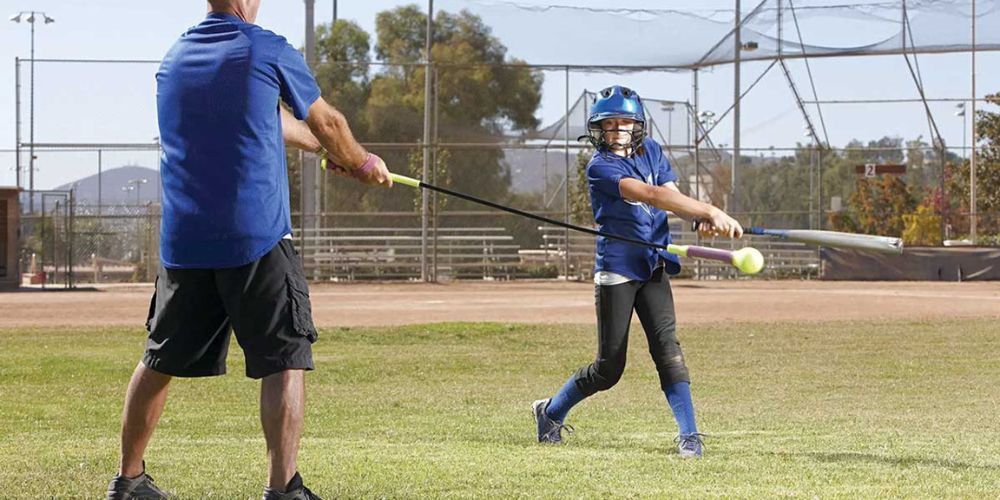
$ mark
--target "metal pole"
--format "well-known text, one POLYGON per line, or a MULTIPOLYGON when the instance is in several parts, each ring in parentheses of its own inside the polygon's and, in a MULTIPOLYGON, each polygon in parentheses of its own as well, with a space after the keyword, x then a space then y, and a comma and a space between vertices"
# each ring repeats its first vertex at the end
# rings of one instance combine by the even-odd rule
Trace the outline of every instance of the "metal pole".
MULTIPOLYGON (((103 256, 104 249, 103 244, 103 228, 104 222, 102 217, 103 191, 103 170, 102 149, 97 149, 98 161, 98 188, 97 211, 99 230, 97 237, 97 249, 96 253, 103 256)), ((95 277, 95 284, 98 281, 95 277)), ((96 267, 95 269, 95 275, 96 277, 96 267)))
POLYGON ((962 116, 963 128, 962 155, 963 159, 968 159, 968 151, 966 147, 967 143, 967 121, 964 110, 962 116))
POLYGON ((972 47, 971 88, 972 92, 971 115, 972 124, 970 168, 970 239, 973 245, 977 244, 977 211, 976 144, 977 132, 976 109, 976 1, 972 0, 972 47))
POLYGON ((741 60, 741 13, 740 0, 735 0, 734 33, 734 100, 733 150, 731 184, 731 213, 739 212, 738 172, 740 153, 740 116, 741 60))
MULTIPOLYGON (((35 158, 34 149, 34 106, 35 102, 34 93, 34 87, 35 79, 34 75, 35 55, 35 21, 31 23, 31 53, 30 76, 31 81, 29 95, 30 95, 29 114, 29 138, 32 144, 29 147, 29 213, 34 213, 34 162, 35 158)), ((35 13, 31 12, 32 19, 34 19, 35 13)))
MULTIPOLYGON (((437 184, 438 151, 436 145, 439 139, 439 103, 438 99, 440 91, 440 80, 437 68, 434 68, 434 75, 433 84, 434 88, 433 97, 433 142, 435 146, 432 151, 431 173, 432 183, 437 184)), ((431 235, 432 241, 431 278, 432 282, 437 282, 438 242, 438 234, 439 230, 438 219, 439 211, 438 194, 435 190, 431 195, 430 204, 432 208, 432 231, 431 235)))
POLYGON ((20 58, 15 56, 15 160, 16 182, 16 187, 22 187, 21 142, 21 108, 20 91, 21 87, 20 64, 20 58))
POLYGON ((823 170, 824 166, 823 161, 823 149, 821 145, 817 144, 817 165, 818 187, 818 228, 822 231, 824 223, 824 209, 823 186, 823 170))
POLYGON ((162 148, 162 144, 157 137, 157 151, 156 160, 158 176, 157 189, 157 200, 158 204, 162 206, 163 187, 163 183, 158 179, 161 179, 162 165, 163 152, 162 148))
MULTIPOLYGON (((694 129, 694 153, 695 175, 695 198, 701 202, 700 190, 701 192, 700 161, 700 146, 701 138, 699 116, 699 95, 698 70, 697 68, 692 71, 692 90, 693 94, 692 101, 692 118, 694 129)), ((696 259, 696 275, 699 280, 702 276, 700 259, 696 259)), ((701 238, 699 233, 695 232, 696 244, 701 246, 701 238)))
POLYGON ((668 116, 667 145, 668 149, 672 149, 673 140, 672 139, 672 113, 674 109, 675 104, 671 104, 667 111, 668 116))
POLYGON ((299 245, 301 253, 305 251, 306 216, 305 217, 306 207, 306 197, 305 188, 306 183, 304 179, 305 173, 305 153, 301 150, 297 150, 298 156, 299 164, 303 177, 300 181, 299 186, 300 207, 299 236, 300 241, 299 245))
POLYGON ((60 200, 56 199, 52 215, 52 246, 53 280, 58 280, 59 264, 57 239, 59 232, 59 228, 57 227, 59 211, 60 211, 60 200))
POLYGON ((68 200, 68 212, 67 243, 68 247, 67 268, 67 288, 74 288, 73 278, 74 250, 74 227, 75 205, 75 186, 70 189, 68 200))
POLYGON ((97 152, 98 158, 98 187, 97 214, 99 218, 102 214, 102 197, 103 175, 102 171, 103 167, 102 163, 102 150, 98 148, 97 152))
MULTIPOLYGON (((42 287, 44 290, 49 277, 45 272, 45 263, 48 253, 46 250, 46 245, 47 241, 46 236, 46 228, 45 224, 46 208, 45 204, 46 198, 43 193, 41 201, 41 217, 37 219, 40 221, 41 225, 39 232, 40 232, 40 238, 42 258, 41 259, 41 269, 43 274, 42 287)), ((34 215, 33 211, 30 215, 34 215)))
MULTIPOLYGON (((306 233, 311 231, 314 239, 317 235, 318 223, 318 207, 320 176, 317 156, 303 156, 302 171, 302 181, 303 208, 302 212, 303 224, 303 238, 307 237, 306 233)), ((311 70, 315 71, 316 59, 315 14, 315 0, 304 0, 305 8, 305 58, 311 70)), ((303 257, 308 256, 304 238, 303 243, 303 257)))
POLYGON ((332 35, 332 30, 338 19, 338 2, 337 0, 333 0, 333 5, 331 29, 331 33, 332 35))
MULTIPOLYGON (((565 67, 565 107, 566 111, 564 121, 565 166, 564 175, 564 209, 565 213, 564 218, 566 223, 570 223, 570 211, 569 192, 570 182, 569 178, 570 166, 569 139, 569 123, 570 115, 569 92, 569 67, 565 67)), ((569 280, 570 238, 570 233, 568 228, 564 231, 565 244, 564 275, 566 280, 569 280)))
MULTIPOLYGON (((429 182, 430 152, 429 145, 431 138, 431 127, 432 61, 433 0, 428 0, 428 8, 425 33, 425 62, 423 138, 422 145, 422 182, 429 182)), ((429 215, 429 194, 426 189, 421 191, 421 280, 425 282, 430 281, 428 265, 428 251, 427 247, 429 215)))
POLYGON ((809 193, 807 225, 809 229, 813 229, 814 201, 814 192, 815 194, 814 185, 815 151, 814 146, 810 146, 809 171, 809 193))

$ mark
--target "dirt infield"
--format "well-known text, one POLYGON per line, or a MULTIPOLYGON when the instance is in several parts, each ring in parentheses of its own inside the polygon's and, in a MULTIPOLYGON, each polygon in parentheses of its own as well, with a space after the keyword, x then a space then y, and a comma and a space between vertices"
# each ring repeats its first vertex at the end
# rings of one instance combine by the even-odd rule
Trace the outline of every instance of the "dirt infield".
MULTIPOLYGON (((805 321, 887 319, 934 319, 964 317, 1000 317, 1000 282, 937 283, 933 282, 700 281, 677 280, 672 284, 680 324, 728 321, 805 321)), ((585 282, 467 282, 443 284, 326 284, 311 287, 316 324, 322 327, 388 325, 451 321, 486 321, 539 323, 589 323, 594 321, 593 286, 585 282)), ((151 285, 112 286, 90 291, 24 291, 0 294, 0 327, 113 326, 143 326, 148 309, 151 285)))

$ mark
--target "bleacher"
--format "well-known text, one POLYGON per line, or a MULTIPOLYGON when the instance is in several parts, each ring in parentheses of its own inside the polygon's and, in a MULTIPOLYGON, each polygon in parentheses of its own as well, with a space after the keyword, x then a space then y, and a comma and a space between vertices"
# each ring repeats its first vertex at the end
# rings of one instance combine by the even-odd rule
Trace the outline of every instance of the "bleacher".
MULTIPOLYGON (((375 228, 326 228, 295 235, 296 243, 300 250, 307 275, 312 280, 346 281, 361 280, 408 280, 419 279, 421 275, 421 228, 379 227, 375 228)), ((432 228, 428 229, 427 257, 430 269, 436 269, 438 280, 459 279, 513 279, 517 273, 520 261, 518 253, 520 247, 502 227, 471 227, 467 228, 438 228, 436 239, 432 228)))

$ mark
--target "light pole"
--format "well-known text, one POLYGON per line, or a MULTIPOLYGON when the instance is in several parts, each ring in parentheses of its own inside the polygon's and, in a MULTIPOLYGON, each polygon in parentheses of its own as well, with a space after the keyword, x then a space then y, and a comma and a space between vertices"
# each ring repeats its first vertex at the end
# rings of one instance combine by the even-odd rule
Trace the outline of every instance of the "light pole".
MULTIPOLYGON (((715 118, 715 113, 709 110, 705 110, 698 113, 698 121, 703 129, 706 131, 704 137, 700 137, 700 132, 696 131, 696 143, 699 144, 702 140, 707 139, 708 131, 712 129, 716 123, 715 118)), ((702 192, 700 188, 702 181, 700 171, 700 162, 696 160, 696 183, 695 185, 696 195, 699 201, 704 201, 706 199, 710 199, 710 194, 707 193, 703 196, 706 198, 702 200, 702 192)))
MULTIPOLYGON (((11 16, 10 21, 17 23, 21 22, 22 16, 27 15, 24 20, 31 25, 31 53, 30 76, 31 81, 29 94, 30 96, 29 118, 30 123, 29 128, 29 138, 30 142, 29 151, 29 212, 33 214, 34 190, 34 162, 35 158, 34 149, 34 106, 35 102, 34 95, 34 74, 35 52, 35 27, 37 15, 41 15, 45 24, 49 24, 56 21, 43 12, 31 11, 21 11, 11 16)), ((20 148, 19 144, 15 147, 20 148)))
POLYGON ((966 115, 965 104, 964 102, 958 104, 954 107, 958 110, 954 113, 956 117, 960 117, 962 121, 963 129, 962 154, 963 159, 967 159, 966 143, 967 139, 967 123, 965 119, 966 115))
POLYGON ((140 179, 134 179, 127 181, 126 185, 122 187, 122 191, 129 191, 136 190, 136 204, 137 206, 141 205, 141 185, 146 183, 149 181, 145 178, 140 179))
POLYGON ((675 109, 674 103, 664 103, 662 106, 662 110, 667 112, 668 116, 667 147, 669 148, 672 143, 672 113, 675 109))

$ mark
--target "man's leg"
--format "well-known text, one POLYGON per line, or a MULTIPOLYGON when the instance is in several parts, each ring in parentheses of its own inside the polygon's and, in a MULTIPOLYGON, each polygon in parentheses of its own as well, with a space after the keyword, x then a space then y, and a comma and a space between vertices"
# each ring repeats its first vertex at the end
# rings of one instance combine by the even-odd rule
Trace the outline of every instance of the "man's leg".
POLYGON ((119 474, 125 477, 135 477, 143 473, 143 455, 164 408, 167 396, 169 383, 172 377, 149 368, 140 362, 134 372, 128 386, 125 402, 121 435, 121 458, 119 474))
POLYGON ((296 461, 302 429, 304 410, 304 369, 289 369, 272 374, 262 378, 260 405, 261 420, 267 446, 269 463, 269 474, 268 487, 278 491, 283 491, 297 471, 296 461))

